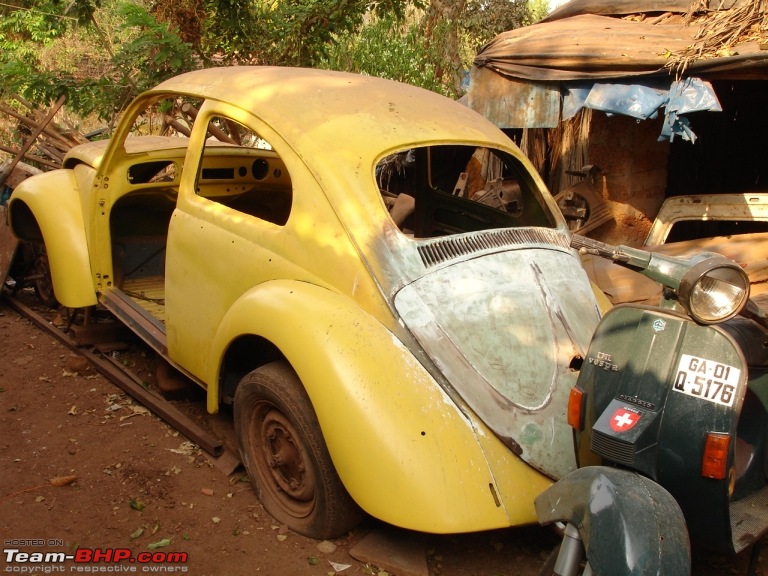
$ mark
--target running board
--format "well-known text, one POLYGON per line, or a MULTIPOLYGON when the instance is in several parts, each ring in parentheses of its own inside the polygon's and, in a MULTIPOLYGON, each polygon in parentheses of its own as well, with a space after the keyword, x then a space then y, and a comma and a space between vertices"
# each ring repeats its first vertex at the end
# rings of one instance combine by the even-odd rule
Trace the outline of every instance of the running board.
POLYGON ((101 294, 100 303, 106 308, 117 318, 128 327, 147 344, 163 357, 167 359, 167 343, 165 327, 162 323, 144 310, 125 293, 117 287, 101 294))

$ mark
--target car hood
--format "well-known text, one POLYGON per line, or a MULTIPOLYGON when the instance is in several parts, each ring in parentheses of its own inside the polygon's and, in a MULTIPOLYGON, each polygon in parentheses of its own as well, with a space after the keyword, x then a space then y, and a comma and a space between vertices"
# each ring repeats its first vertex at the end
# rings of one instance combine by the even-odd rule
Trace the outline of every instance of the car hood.
POLYGON ((395 297, 395 306, 402 320, 447 380, 446 386, 459 394, 466 404, 516 453, 531 465, 551 477, 560 478, 576 467, 572 431, 566 421, 565 413, 569 392, 576 380, 574 361, 584 357, 600 315, 590 284, 574 252, 554 247, 534 247, 494 253, 454 263, 430 272, 400 290, 395 297))

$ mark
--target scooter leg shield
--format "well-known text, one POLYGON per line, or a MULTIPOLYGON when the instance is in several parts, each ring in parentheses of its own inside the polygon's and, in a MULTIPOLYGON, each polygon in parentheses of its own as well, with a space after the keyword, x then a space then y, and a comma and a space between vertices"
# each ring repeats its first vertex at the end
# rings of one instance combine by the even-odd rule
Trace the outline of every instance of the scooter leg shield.
POLYGON ((544 524, 560 521, 569 522, 577 528, 583 542, 587 559, 595 576, 638 576, 643 575, 686 576, 690 575, 690 546, 685 520, 679 506, 672 496, 657 483, 632 471, 599 466, 578 469, 564 477, 535 499, 535 505, 539 521, 544 524))

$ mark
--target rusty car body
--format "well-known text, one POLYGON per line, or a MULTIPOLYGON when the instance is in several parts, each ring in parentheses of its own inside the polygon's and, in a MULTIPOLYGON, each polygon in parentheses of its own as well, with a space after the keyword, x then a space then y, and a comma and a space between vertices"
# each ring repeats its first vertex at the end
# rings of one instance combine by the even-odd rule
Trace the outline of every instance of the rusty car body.
POLYGON ((573 361, 584 354, 600 315, 596 297, 570 243, 570 233, 551 195, 520 150, 495 126, 459 103, 414 87, 365 76, 298 68, 236 67, 196 71, 166 81, 133 101, 110 139, 73 147, 60 169, 29 178, 17 186, 8 204, 10 224, 18 239, 46 247, 55 296, 64 307, 105 306, 179 370, 205 389, 210 413, 231 405, 241 454, 259 496, 272 516, 297 531, 318 538, 336 537, 358 522, 361 510, 393 525, 434 533, 466 532, 535 523, 534 496, 576 467, 571 431, 562 415, 575 375, 573 361), (183 103, 198 110, 188 138, 149 131, 147 109, 174 109, 183 103))

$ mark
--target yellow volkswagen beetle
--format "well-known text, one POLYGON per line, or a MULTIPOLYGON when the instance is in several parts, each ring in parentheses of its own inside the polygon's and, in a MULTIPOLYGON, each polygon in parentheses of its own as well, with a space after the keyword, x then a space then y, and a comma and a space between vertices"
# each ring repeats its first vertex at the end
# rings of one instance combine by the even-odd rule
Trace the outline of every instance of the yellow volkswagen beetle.
POLYGON ((139 96, 130 106, 110 140, 73 147, 61 169, 30 178, 17 187, 9 203, 9 222, 19 239, 46 247, 56 299, 66 307, 104 306, 206 391, 209 412, 231 404, 241 456, 263 505, 279 521, 312 538, 331 538, 352 528, 364 512, 393 525, 433 533, 457 533, 535 523, 534 497, 577 466, 572 433, 564 416, 568 393, 599 317, 598 307, 559 209, 526 158, 502 131, 463 105, 419 88, 366 76, 298 68, 238 67, 201 70, 176 77, 139 96), (158 110, 172 117, 162 126, 153 126, 158 110), (158 129, 175 125, 172 136, 158 129))

